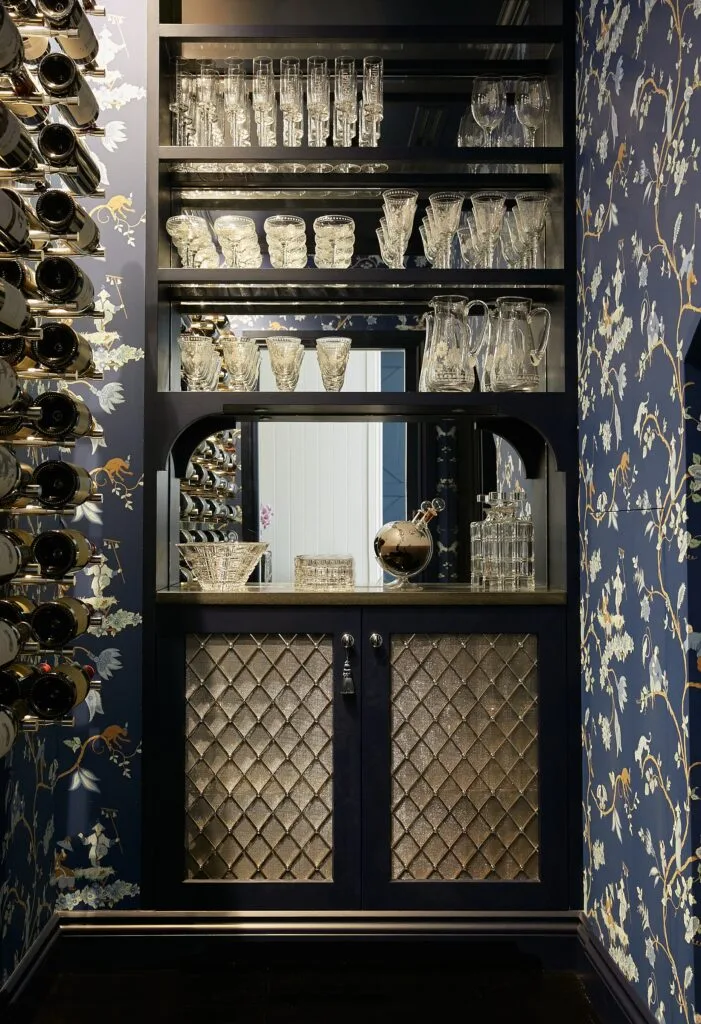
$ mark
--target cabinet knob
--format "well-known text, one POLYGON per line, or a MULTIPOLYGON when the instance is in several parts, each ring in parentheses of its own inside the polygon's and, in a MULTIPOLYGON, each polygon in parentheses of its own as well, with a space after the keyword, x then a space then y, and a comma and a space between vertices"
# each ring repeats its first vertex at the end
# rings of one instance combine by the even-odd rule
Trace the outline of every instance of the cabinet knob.
POLYGON ((374 632, 370 634, 369 641, 371 646, 376 649, 382 647, 383 643, 383 638, 381 634, 374 632))
POLYGON ((341 637, 341 642, 344 649, 348 650, 354 646, 355 642, 353 635, 349 633, 343 633, 341 637))

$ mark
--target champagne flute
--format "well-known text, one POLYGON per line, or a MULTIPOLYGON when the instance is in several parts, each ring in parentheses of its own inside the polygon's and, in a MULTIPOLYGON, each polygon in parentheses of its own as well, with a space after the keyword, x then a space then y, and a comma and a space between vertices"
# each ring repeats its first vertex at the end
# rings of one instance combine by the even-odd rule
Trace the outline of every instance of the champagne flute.
POLYGON ((493 147, 493 132, 501 123, 504 117, 506 108, 506 95, 503 80, 495 78, 476 78, 473 85, 471 105, 473 115, 478 125, 484 129, 487 135, 487 147, 493 147))

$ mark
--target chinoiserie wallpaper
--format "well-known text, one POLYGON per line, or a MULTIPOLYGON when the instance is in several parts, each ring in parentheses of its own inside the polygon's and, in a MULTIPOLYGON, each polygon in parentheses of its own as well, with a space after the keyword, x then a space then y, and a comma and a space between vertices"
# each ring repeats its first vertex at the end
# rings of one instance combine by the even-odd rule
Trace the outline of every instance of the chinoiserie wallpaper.
POLYGON ((659 1022, 695 1021, 694 955, 699 939, 699 832, 696 808, 699 764, 689 738, 690 698, 700 685, 698 617, 692 622, 696 537, 692 513, 701 496, 701 402, 684 362, 701 314, 701 290, 695 272, 695 247, 700 214, 701 4, 696 0, 581 0, 578 12, 578 172, 581 603, 583 706, 584 907, 590 927, 659 1022))
POLYGON ((141 551, 137 539, 141 533, 144 306, 146 4, 127 0, 109 0, 106 17, 93 20, 100 43, 99 62, 106 70, 105 80, 93 79, 91 85, 99 101, 105 136, 85 140, 103 169, 104 197, 83 201, 99 225, 107 259, 84 261, 105 319, 77 321, 75 326, 88 336, 104 380, 70 385, 85 399, 104 430, 104 441, 79 441, 74 460, 88 468, 103 497, 103 505, 84 505, 70 524, 87 533, 107 557, 103 566, 89 566, 76 590, 104 613, 103 626, 79 641, 78 658, 94 666, 103 688, 78 710, 75 729, 50 728, 18 741, 10 756, 0 763, 0 785, 4 798, 0 883, 0 922, 1 976, 4 981, 50 916, 52 909, 95 909, 134 905, 139 895, 139 847, 141 551))

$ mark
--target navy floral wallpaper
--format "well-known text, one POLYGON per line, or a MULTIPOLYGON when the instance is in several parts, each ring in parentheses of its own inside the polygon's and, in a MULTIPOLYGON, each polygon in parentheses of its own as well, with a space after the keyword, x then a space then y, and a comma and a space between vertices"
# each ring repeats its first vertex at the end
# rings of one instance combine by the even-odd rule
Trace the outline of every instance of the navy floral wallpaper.
POLYGON ((694 956, 699 940, 699 831, 696 813, 699 761, 690 738, 690 696, 699 686, 699 616, 692 620, 698 538, 694 523, 695 504, 701 501, 701 404, 685 358, 699 322, 701 292, 694 269, 699 207, 701 3, 695 0, 581 0, 578 13, 578 169, 581 607, 583 704, 584 907, 590 927, 659 1022, 695 1021, 694 956))
POLYGON ((100 104, 104 136, 86 140, 102 168, 105 196, 83 201, 99 225, 107 259, 85 261, 104 319, 82 319, 75 324, 89 339, 104 380, 70 385, 88 402, 105 435, 103 440, 78 442, 73 458, 88 468, 103 497, 103 505, 84 505, 68 524, 86 532, 105 556, 105 562, 82 573, 77 591, 103 613, 103 626, 80 639, 76 657, 94 667, 102 686, 77 713, 74 729, 51 728, 20 739, 8 758, 0 764, 0 794, 4 794, 0 856, 0 975, 4 982, 54 909, 94 909, 134 905, 139 896, 139 843, 141 551, 135 541, 141 514, 144 300, 146 5, 127 0, 109 0, 107 16, 93 21, 100 44, 99 60, 107 75, 90 83, 100 104))

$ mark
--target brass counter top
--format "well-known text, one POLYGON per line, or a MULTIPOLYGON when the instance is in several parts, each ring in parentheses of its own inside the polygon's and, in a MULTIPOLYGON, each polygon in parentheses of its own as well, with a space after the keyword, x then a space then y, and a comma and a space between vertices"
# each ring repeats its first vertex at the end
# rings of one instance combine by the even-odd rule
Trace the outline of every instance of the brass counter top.
POLYGON ((474 589, 469 585, 427 584, 406 590, 377 587, 356 587, 351 590, 331 590, 317 591, 296 589, 293 584, 250 584, 241 590, 224 592, 202 591, 189 584, 157 592, 157 602, 161 604, 231 605, 238 606, 300 606, 321 605, 344 606, 449 605, 514 606, 565 605, 566 591, 537 587, 533 590, 505 591, 486 591, 474 589))

